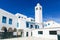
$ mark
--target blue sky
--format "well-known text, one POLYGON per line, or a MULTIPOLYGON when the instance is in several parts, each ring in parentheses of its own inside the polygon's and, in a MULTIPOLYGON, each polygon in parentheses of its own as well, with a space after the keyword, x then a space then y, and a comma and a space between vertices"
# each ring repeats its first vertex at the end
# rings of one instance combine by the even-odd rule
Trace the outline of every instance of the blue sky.
POLYGON ((38 2, 39 3, 42 5, 43 9, 43 19, 44 21, 48 20, 52 20, 50 19, 57 21, 55 22, 60 22, 60 0, 0 0, 0 8, 4 9, 5 10, 14 14, 16 14, 18 12, 25 15, 29 17, 33 17, 33 19, 35 14, 34 12, 34 8, 38 2))

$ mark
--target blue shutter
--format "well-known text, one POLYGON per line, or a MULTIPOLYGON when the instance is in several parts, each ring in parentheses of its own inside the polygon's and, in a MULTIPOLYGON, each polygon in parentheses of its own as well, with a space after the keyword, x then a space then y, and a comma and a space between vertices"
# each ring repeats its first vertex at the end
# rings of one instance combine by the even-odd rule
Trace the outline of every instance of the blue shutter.
POLYGON ((37 29, 37 25, 35 25, 35 29, 37 29))
POLYGON ((9 22, 9 24, 12 24, 12 19, 10 17, 9 22))
POLYGON ((29 22, 26 22, 26 27, 29 28, 29 22))
POLYGON ((39 25, 38 28, 39 30, 39 25))
POLYGON ((19 27, 19 23, 17 23, 17 27, 19 27))
POLYGON ((39 29, 39 26, 37 25, 35 25, 35 29, 39 29))
POLYGON ((4 15, 2 18, 2 23, 6 23, 6 19, 7 19, 4 15))

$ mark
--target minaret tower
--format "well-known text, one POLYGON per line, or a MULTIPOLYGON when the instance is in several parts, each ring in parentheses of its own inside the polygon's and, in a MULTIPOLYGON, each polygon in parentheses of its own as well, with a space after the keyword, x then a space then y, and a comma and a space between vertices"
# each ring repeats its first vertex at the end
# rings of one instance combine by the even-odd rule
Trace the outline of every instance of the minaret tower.
POLYGON ((38 2, 37 5, 35 7, 35 22, 41 24, 42 24, 42 7, 38 2))

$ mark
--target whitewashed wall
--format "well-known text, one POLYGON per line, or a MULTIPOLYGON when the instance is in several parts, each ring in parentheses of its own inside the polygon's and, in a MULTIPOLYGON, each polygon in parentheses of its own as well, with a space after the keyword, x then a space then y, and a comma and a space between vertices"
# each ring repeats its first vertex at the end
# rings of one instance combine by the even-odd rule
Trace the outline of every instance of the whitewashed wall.
POLYGON ((13 14, 6 11, 2 9, 0 9, 0 29, 4 26, 8 28, 10 27, 15 28, 17 27, 17 17, 13 15, 13 14), (7 23, 2 23, 2 16, 8 17, 7 18, 7 23), (9 24, 9 18, 13 19, 12 20, 12 25, 9 24))
POLYGON ((57 34, 55 35, 51 35, 50 36, 49 31, 56 31, 60 30, 60 28, 43 28, 45 29, 41 29, 33 30, 33 37, 40 37, 47 38, 58 39, 57 34), (38 34, 38 31, 43 31, 43 34, 38 34))
POLYGON ((18 29, 26 29, 26 21, 22 19, 18 19, 19 26, 18 29))

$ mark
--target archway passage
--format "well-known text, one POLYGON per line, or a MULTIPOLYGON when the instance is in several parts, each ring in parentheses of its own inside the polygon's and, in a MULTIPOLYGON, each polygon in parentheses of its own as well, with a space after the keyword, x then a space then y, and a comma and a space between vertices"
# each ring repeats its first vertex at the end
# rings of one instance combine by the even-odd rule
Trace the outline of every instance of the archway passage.
POLYGON ((5 32, 7 32, 7 29, 4 25, 1 30, 5 32))
POLYGON ((13 32, 17 32, 17 30, 18 29, 14 28, 13 32))
POLYGON ((12 28, 10 28, 12 27, 8 28, 8 32, 13 32, 12 28))
POLYGON ((3 38, 3 39, 8 37, 7 33, 8 35, 7 30, 7 29, 4 25, 1 29, 2 32, 0 32, 0 37, 3 38))

